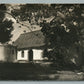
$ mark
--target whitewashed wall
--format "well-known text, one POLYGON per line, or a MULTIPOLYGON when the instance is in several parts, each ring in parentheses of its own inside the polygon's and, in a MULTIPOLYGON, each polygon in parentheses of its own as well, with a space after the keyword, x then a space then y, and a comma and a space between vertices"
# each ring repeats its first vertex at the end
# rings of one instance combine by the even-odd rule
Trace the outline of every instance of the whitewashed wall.
POLYGON ((24 57, 22 57, 22 51, 17 51, 17 60, 28 60, 28 50, 24 50, 24 57))
POLYGON ((33 60, 43 60, 43 50, 39 49, 41 50, 35 49, 33 49, 33 60))
MULTIPOLYGON (((41 50, 37 49, 33 49, 33 60, 42 60, 43 58, 42 59, 43 55, 43 50, 39 49, 41 50)), ((29 57, 28 52, 30 50, 24 50, 24 57, 22 57, 22 50, 18 51, 17 52, 17 60, 24 60, 22 61, 27 60, 28 61, 29 60, 28 57, 29 59, 28 55, 29 57)))
POLYGON ((0 46, 0 61, 5 61, 5 57, 4 46, 0 46))
POLYGON ((14 46, 4 45, 0 45, 0 62, 15 62, 16 60, 16 48, 14 46), (14 51, 14 53, 11 52, 14 51))

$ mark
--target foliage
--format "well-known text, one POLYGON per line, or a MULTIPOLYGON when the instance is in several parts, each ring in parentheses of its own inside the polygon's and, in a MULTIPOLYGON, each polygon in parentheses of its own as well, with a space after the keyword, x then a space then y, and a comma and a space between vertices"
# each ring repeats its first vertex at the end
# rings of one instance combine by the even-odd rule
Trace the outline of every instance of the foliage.
MULTIPOLYGON (((63 57, 66 57, 67 53, 67 52, 71 46, 76 46, 74 45, 81 47, 83 46, 83 39, 84 39, 83 35, 84 27, 83 29, 84 25, 84 15, 83 17, 84 12, 84 10, 83 12, 84 6, 82 5, 60 5, 57 7, 61 6, 59 7, 61 8, 57 9, 58 13, 56 17, 49 23, 46 22, 46 21, 41 24, 42 28, 42 31, 46 37, 47 38, 49 39, 50 45, 53 49, 54 52, 55 50, 54 57, 58 58, 57 59, 59 58, 56 53, 59 53, 61 57, 60 59, 63 59, 63 57)), ((56 5, 54 5, 54 8, 58 6, 56 5)))
MULTIPOLYGON (((80 47, 83 46, 83 42, 84 36, 83 34, 84 30, 84 5, 82 4, 30 4, 32 5, 28 4, 24 4, 19 6, 22 8, 14 10, 13 9, 12 14, 20 20, 23 21, 29 21, 29 22, 31 25, 36 24, 41 26, 42 27, 42 31, 46 38, 47 40, 48 38, 48 42, 46 42, 46 46, 48 46, 48 44, 52 47, 54 54, 54 57, 56 57, 58 56, 54 53, 57 53, 61 54, 61 57, 67 56, 66 55, 66 54, 68 51, 70 47, 75 45, 80 47), (49 18, 52 20, 48 21, 48 19, 49 18)), ((59 58, 61 59, 63 58, 59 58)))
POLYGON ((12 23, 14 23, 10 20, 4 19, 5 17, 6 9, 7 11, 6 5, 2 4, 0 4, 0 42, 3 43, 4 43, 10 40, 11 36, 12 38, 11 32, 13 29, 12 23))
POLYGON ((83 29, 84 17, 84 10, 83 12, 84 6, 79 4, 78 5, 76 4, 77 5, 73 4, 67 4, 69 5, 63 4, 22 4, 24 5, 20 5, 20 9, 12 10, 12 14, 20 20, 23 21, 28 21, 32 24, 38 24, 42 27, 42 31, 46 36, 47 34, 48 38, 52 38, 51 42, 53 46, 57 44, 54 43, 52 43, 52 41, 56 40, 56 42, 57 43, 57 41, 62 41, 62 43, 61 44, 65 46, 67 46, 73 43, 78 41, 79 40, 79 36, 81 32, 81 29, 83 29), (47 22, 46 18, 50 18, 51 17, 55 17, 49 22, 47 22), (41 23, 43 24, 40 24, 41 23))

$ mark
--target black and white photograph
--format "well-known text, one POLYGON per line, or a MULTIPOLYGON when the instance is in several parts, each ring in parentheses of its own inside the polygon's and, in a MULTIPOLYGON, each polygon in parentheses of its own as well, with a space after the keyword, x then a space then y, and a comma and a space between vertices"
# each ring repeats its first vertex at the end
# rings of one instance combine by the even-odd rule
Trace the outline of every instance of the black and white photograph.
POLYGON ((21 4, 17 3, 19 4, 0 4, 0 81, 27 81, 84 81, 84 4, 25 4, 21 4))

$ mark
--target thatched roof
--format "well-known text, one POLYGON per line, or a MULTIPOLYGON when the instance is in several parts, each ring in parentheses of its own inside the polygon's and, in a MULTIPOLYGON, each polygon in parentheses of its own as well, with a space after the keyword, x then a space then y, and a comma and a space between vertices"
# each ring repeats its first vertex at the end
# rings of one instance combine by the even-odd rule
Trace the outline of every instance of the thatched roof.
POLYGON ((45 44, 45 38, 43 34, 40 30, 36 31, 35 31, 27 33, 21 34, 19 38, 14 42, 14 45, 16 45, 18 49, 22 49, 33 48, 39 48, 44 46, 45 44))

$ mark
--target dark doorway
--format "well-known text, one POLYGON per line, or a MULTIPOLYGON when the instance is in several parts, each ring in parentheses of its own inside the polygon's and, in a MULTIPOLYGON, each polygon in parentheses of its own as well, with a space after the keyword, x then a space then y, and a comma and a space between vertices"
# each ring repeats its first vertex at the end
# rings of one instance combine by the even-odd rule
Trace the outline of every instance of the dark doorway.
POLYGON ((28 53, 29 55, 29 61, 33 61, 33 53, 32 49, 31 50, 30 49, 28 53))

